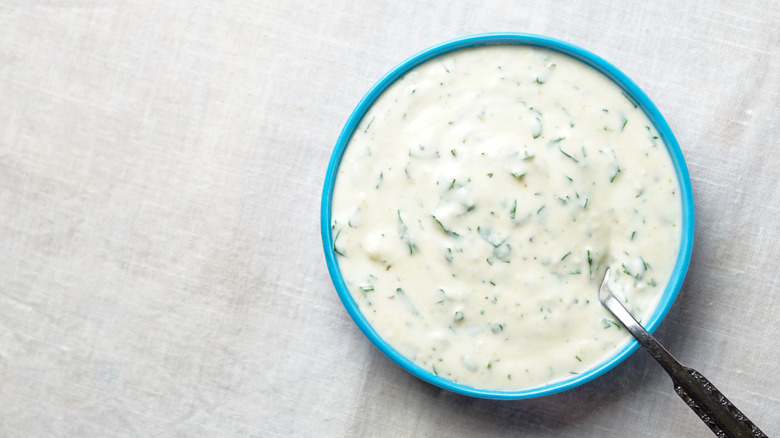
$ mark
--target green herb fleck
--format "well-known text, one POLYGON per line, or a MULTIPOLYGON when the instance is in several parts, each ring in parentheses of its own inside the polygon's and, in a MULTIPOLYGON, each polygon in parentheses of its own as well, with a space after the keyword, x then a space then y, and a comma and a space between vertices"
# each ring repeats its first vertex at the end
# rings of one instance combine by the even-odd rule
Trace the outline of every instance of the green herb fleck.
POLYGON ((632 104, 634 108, 636 108, 638 107, 636 103, 624 92, 622 92, 623 96, 632 104))
POLYGON ((509 213, 511 221, 512 220, 514 220, 516 216, 517 204, 517 200, 514 200, 512 207, 509 213))
POLYGON ((576 158, 562 150, 563 149, 559 147, 559 151, 564 155, 572 160, 576 163, 580 163, 579 162, 576 158))
POLYGON ((458 322, 462 321, 464 318, 462 311, 456 311, 454 315, 453 321, 457 323, 458 322))
POLYGON ((657 281, 656 283, 655 279, 650 278, 652 279, 647 283, 652 287, 656 287, 657 285, 657 281))
POLYGON ((343 252, 338 249, 336 245, 336 242, 341 232, 341 230, 339 230, 334 238, 333 243, 333 251, 337 254, 343 257, 345 256, 343 252))
POLYGON ((409 251, 412 255, 417 249, 416 245, 412 239, 408 228, 404 222, 401 215, 400 210, 397 210, 397 213, 399 225, 399 231, 402 240, 406 240, 409 251))
POLYGON ((367 132, 373 122, 375 118, 376 117, 372 117, 372 118, 364 130, 364 133, 368 133, 367 132))
POLYGON ((431 216, 434 220, 441 228, 444 232, 448 234, 456 237, 460 235, 459 234, 444 226, 440 220, 434 216, 433 215, 431 216))
POLYGON ((540 214, 545 207, 545 205, 543 205, 537 210, 537 214, 540 214))
POLYGON ((561 259, 561 261, 565 260, 571 253, 571 251, 567 252, 561 259))
POLYGON ((621 170, 618 166, 616 170, 616 171, 612 176, 610 179, 610 183, 612 183, 620 172, 621 172, 621 170))
POLYGON ((592 269, 593 267, 593 261, 590 250, 587 250, 587 259, 589 267, 589 275, 592 279, 593 273, 592 269))
POLYGON ((510 174, 518 180, 522 180, 526 174, 525 172, 519 173, 521 172, 513 172, 510 174))

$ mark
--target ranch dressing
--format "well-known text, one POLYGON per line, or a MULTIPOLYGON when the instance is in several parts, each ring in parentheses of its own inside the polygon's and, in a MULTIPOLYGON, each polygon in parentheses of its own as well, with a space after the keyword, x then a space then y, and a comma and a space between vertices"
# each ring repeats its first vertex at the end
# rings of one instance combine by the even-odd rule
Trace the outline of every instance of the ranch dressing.
POLYGON ((652 124, 619 87, 594 69, 561 53, 523 46, 485 46, 448 53, 418 66, 388 88, 365 115, 355 131, 341 161, 332 198, 334 249, 347 288, 373 329, 398 352, 437 376, 476 388, 516 390, 549 384, 593 367, 627 343, 630 336, 597 301, 597 289, 607 265, 615 275, 613 289, 639 322, 650 317, 671 275, 680 245, 681 199, 672 161, 652 124))

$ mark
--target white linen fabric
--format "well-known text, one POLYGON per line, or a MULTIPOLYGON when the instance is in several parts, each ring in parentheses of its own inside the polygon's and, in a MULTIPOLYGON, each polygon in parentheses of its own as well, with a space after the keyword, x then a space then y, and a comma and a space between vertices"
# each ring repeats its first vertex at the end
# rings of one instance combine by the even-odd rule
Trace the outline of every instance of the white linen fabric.
POLYGON ((566 40, 600 55, 631 77, 655 102, 675 132, 689 166, 696 204, 696 242, 687 281, 656 336, 684 363, 701 371, 770 436, 780 434, 780 261, 780 142, 780 3, 775 1, 463 1, 189 1, 7 0, 0 3, 0 437, 61 436, 377 436, 706 437, 712 434, 676 396, 667 375, 641 350, 594 382, 556 395, 524 401, 493 401, 464 397, 424 383, 389 361, 357 329, 338 299, 326 269, 319 231, 319 205, 326 166, 341 128, 362 95, 391 67, 424 48, 459 36, 492 31, 532 32, 566 40))

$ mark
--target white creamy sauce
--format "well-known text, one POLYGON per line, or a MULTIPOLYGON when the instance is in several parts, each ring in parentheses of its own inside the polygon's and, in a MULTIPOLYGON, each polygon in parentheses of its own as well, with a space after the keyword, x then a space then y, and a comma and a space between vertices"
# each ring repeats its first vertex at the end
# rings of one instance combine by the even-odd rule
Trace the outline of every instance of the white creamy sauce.
POLYGON ((556 52, 521 46, 487 46, 453 52, 427 62, 406 74, 382 94, 359 124, 342 158, 332 199, 334 248, 341 273, 354 300, 377 333, 400 353, 436 375, 471 387, 495 389, 526 389, 564 379, 595 366, 628 342, 629 335, 598 302, 597 289, 607 265, 614 272, 614 291, 640 322, 650 317, 673 271, 680 243, 681 204, 679 186, 669 154, 647 117, 614 83, 588 65, 556 52))

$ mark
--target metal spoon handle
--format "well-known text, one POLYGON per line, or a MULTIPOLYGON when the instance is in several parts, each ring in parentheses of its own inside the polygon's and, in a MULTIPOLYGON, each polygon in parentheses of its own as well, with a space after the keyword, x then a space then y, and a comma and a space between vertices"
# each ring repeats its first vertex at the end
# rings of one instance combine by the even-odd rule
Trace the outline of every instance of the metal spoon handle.
POLYGON ((710 382, 697 371, 682 365, 651 335, 640 325, 620 302, 614 296, 608 286, 609 269, 607 270, 599 291, 599 298, 602 303, 623 325, 637 340, 642 347, 661 365, 673 380, 675 391, 711 430, 719 437, 768 437, 743 414, 710 382))

